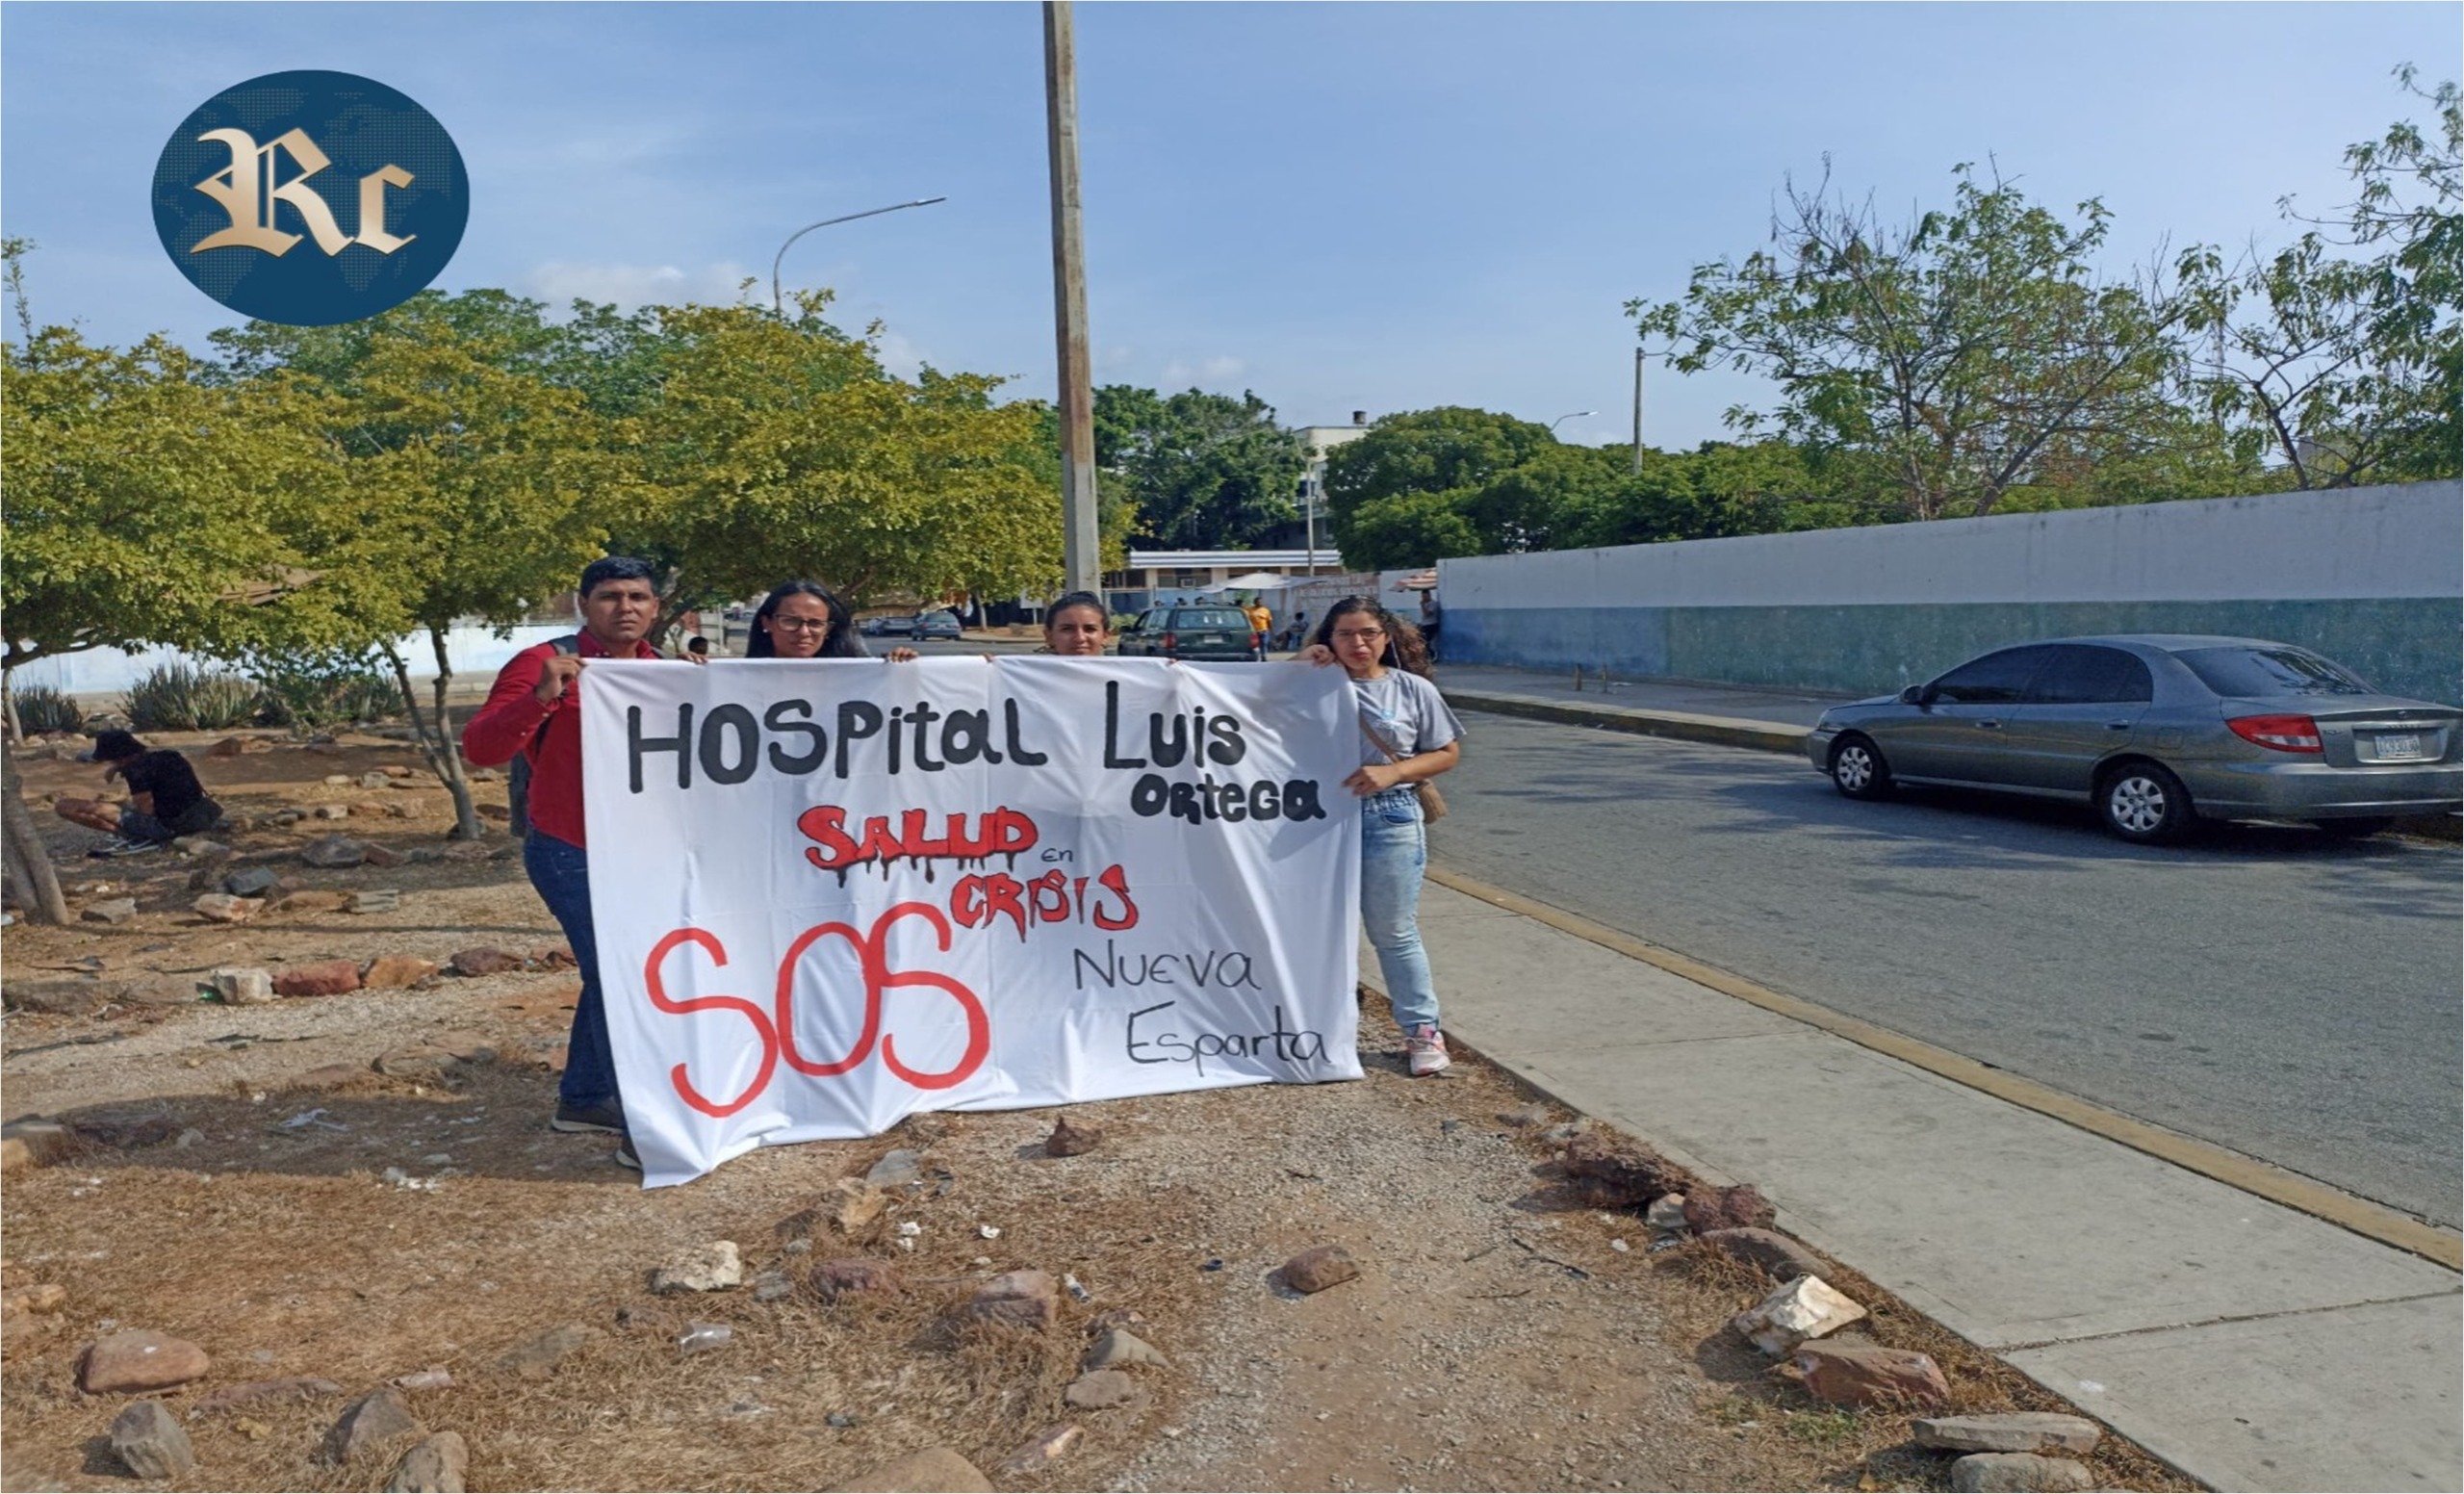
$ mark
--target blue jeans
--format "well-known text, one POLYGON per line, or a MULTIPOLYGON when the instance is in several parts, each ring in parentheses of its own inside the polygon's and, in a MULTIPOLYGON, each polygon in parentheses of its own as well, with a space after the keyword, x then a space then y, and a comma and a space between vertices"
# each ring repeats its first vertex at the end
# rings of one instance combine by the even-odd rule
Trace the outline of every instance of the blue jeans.
POLYGON ((1368 798, 1362 806, 1361 907, 1364 930, 1377 956, 1396 1023, 1408 1035, 1421 1026, 1440 1027, 1438 999, 1417 924, 1417 913, 1425 862, 1425 835, 1417 798, 1409 788, 1388 790, 1368 798))
POLYGON ((564 1105, 581 1107, 619 1102, 619 1091, 599 974, 586 850, 533 829, 525 841, 524 860, 530 882, 561 927, 577 962, 581 985, 569 1037, 567 1064, 559 1084, 559 1098, 564 1105))

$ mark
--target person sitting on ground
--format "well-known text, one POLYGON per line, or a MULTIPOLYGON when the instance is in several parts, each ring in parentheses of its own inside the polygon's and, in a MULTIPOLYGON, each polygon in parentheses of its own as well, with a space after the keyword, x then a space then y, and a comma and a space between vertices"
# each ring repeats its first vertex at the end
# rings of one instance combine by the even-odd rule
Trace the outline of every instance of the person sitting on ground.
POLYGON ((179 837, 203 834, 220 822, 224 811, 207 795, 187 758, 174 750, 148 749, 139 737, 125 730, 104 731, 83 760, 108 764, 104 778, 120 777, 128 785, 131 802, 124 810, 97 801, 64 797, 56 804, 57 812, 78 824, 116 834, 119 838, 90 853, 100 856, 132 855, 157 849, 179 837))

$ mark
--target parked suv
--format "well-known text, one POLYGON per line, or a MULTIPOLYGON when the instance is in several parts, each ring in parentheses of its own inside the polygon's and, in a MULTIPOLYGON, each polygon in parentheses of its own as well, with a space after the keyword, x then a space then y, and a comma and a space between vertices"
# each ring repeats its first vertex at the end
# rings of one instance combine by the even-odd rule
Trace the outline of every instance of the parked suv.
POLYGON ((1256 636, 1245 614, 1234 606, 1158 606, 1147 611, 1121 633, 1117 651, 1122 657, 1160 657, 1178 659, 1258 660, 1263 657, 1255 642, 1256 636))
POLYGON ((922 639, 937 639, 959 640, 963 636, 962 625, 957 615, 945 610, 937 610, 921 614, 917 621, 914 635, 922 639))

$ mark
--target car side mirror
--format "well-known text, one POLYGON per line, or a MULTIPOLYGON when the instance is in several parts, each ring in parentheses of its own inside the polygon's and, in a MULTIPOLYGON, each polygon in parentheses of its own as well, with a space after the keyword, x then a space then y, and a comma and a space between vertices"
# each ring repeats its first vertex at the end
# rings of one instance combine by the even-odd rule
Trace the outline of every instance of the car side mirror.
POLYGON ((1911 685, 1904 688, 1897 697, 1900 704, 1920 707, 1929 706, 1932 700, 1931 687, 1927 685, 1911 685))

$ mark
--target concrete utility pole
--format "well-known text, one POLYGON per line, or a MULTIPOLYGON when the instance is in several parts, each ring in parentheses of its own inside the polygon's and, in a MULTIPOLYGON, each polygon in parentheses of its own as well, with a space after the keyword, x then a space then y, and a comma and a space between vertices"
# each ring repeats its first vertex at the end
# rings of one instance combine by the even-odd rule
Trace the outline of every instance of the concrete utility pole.
POLYGON ((1063 442, 1064 554, 1066 589, 1098 591, 1101 579, 1093 443, 1091 376, 1084 270, 1072 13, 1069 0, 1047 0, 1043 7, 1059 375, 1058 405, 1063 442))
POLYGON ((1635 351, 1632 429, 1632 475, 1639 476, 1642 470, 1642 431, 1644 350, 1638 347, 1635 351))

